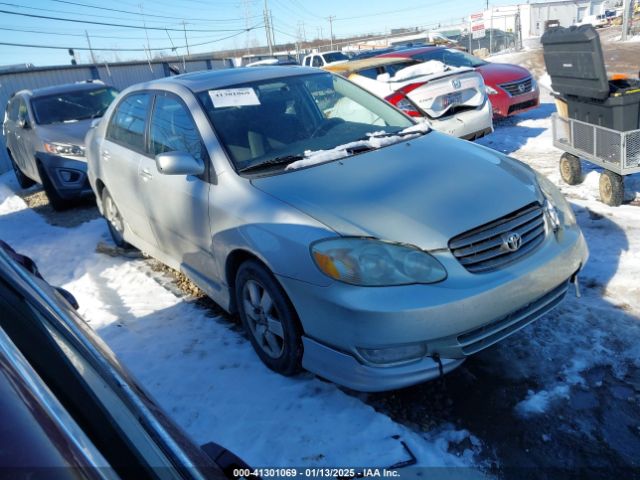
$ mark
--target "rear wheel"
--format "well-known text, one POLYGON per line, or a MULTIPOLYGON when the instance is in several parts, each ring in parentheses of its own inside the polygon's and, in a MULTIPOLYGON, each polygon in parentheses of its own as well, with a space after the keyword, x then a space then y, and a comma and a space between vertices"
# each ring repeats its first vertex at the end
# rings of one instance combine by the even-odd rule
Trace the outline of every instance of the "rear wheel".
POLYGON ((262 361, 271 369, 281 374, 288 376, 295 374, 301 369, 302 348, 301 333, 296 313, 286 294, 270 272, 256 260, 249 260, 242 264, 236 275, 235 293, 240 317, 245 329, 256 352, 262 361))
POLYGON ((134 248, 129 243, 124 240, 124 221, 120 212, 106 187, 105 187, 102 192, 101 198, 102 202, 103 215, 107 223, 111 237, 116 245, 117 246, 124 249, 134 248))
POLYGON ((624 199, 624 186, 623 177, 616 173, 606 170, 601 173, 599 183, 600 197, 602 202, 611 206, 617 206, 621 205, 624 199))
POLYGON ((564 153, 561 157, 560 162, 560 173, 563 180, 570 185, 575 185, 579 184, 583 181, 582 176, 581 163, 579 158, 568 153, 564 153))
POLYGON ((9 157, 13 171, 20 187, 24 189, 28 188, 35 184, 35 181, 25 175, 20 169, 20 168, 15 161, 11 152, 7 149, 7 153, 9 157))
POLYGON ((50 179, 46 171, 41 164, 38 164, 38 169, 43 187, 44 190, 49 200, 49 202, 53 209, 59 211, 67 209, 71 206, 72 202, 69 200, 62 197, 58 192, 56 188, 50 179))

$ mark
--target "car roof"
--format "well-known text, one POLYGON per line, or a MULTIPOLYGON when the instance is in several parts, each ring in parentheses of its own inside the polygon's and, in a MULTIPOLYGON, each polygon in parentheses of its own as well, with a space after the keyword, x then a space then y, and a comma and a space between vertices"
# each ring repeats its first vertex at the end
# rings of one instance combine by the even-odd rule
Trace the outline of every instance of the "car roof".
POLYGON ((396 58, 401 57, 408 58, 414 55, 428 52, 433 51, 439 49, 445 49, 450 47, 438 46, 428 46, 426 47, 419 47, 404 49, 386 53, 380 55, 381 58, 392 57, 396 58))
POLYGON ((93 90, 101 88, 110 87, 101 82, 87 81, 89 82, 81 82, 58 85, 51 86, 30 90, 21 90, 15 94, 27 94, 34 98, 64 93, 87 90, 93 90))
POLYGON ((243 67, 215 70, 207 70, 178 75, 155 80, 144 84, 146 88, 162 87, 168 85, 173 85, 177 84, 182 85, 194 92, 198 92, 213 89, 222 88, 244 83, 296 76, 308 74, 316 74, 320 72, 317 68, 313 68, 298 66, 257 66, 255 67, 243 67))
POLYGON ((327 66, 324 69, 335 73, 346 74, 354 73, 366 68, 370 68, 392 64, 401 63, 407 59, 392 58, 374 57, 363 59, 350 61, 345 63, 327 66))

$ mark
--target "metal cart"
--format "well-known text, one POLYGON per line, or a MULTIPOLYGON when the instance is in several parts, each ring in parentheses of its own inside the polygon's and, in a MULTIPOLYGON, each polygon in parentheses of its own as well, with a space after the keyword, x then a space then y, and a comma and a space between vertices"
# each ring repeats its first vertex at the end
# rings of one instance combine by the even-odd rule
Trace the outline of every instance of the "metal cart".
POLYGON ((613 206, 619 206, 624 198, 624 187, 623 176, 640 172, 640 129, 629 131, 620 131, 607 128, 554 114, 552 118, 553 142, 555 146, 565 152, 560 158, 560 173, 563 180, 570 185, 575 185, 582 182, 581 160, 585 160, 603 168, 599 183, 600 198, 603 203, 613 206))

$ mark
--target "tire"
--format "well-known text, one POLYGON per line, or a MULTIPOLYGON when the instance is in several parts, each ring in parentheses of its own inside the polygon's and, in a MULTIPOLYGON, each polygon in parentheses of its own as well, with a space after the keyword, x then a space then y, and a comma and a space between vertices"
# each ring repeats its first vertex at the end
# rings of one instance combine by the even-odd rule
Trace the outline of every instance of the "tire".
POLYGON ((13 171, 20 187, 24 189, 28 188, 34 185, 36 182, 31 179, 24 174, 20 169, 20 168, 15 161, 11 152, 7 149, 7 153, 10 160, 13 171))
POLYGON ((600 198, 602 202, 610 206, 620 206, 624 199, 624 184, 623 177, 615 173, 605 169, 600 175, 599 184, 600 198))
POLYGON ((72 205, 72 201, 64 198, 59 194, 42 165, 38 163, 38 169, 43 187, 44 190, 49 200, 50 204, 54 210, 59 211, 66 210, 72 205))
POLYGON ((103 215, 107 223, 111 237, 116 246, 125 249, 131 249, 134 247, 124 240, 124 220, 118 208, 106 187, 104 187, 101 196, 103 215))
POLYGON ((235 296, 240 318, 254 349, 264 364, 274 371, 286 376, 293 375, 301 370, 301 362, 303 350, 301 338, 301 330, 296 312, 286 294, 270 272, 261 264, 254 260, 248 260, 241 265, 236 275, 235 288, 235 296))
POLYGON ((576 185, 582 183, 583 179, 580 159, 577 157, 568 153, 563 153, 559 163, 561 177, 568 185, 576 185))

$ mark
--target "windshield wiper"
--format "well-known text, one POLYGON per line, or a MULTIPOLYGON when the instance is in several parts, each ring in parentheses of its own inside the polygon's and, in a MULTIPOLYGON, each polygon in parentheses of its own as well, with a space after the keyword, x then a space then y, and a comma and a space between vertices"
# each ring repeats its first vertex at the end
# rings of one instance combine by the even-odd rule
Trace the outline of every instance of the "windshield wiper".
POLYGON ((239 172, 244 173, 249 171, 261 169, 268 166, 279 165, 285 165, 305 158, 305 154, 299 154, 295 155, 288 155, 274 158, 249 165, 238 170, 239 172))

